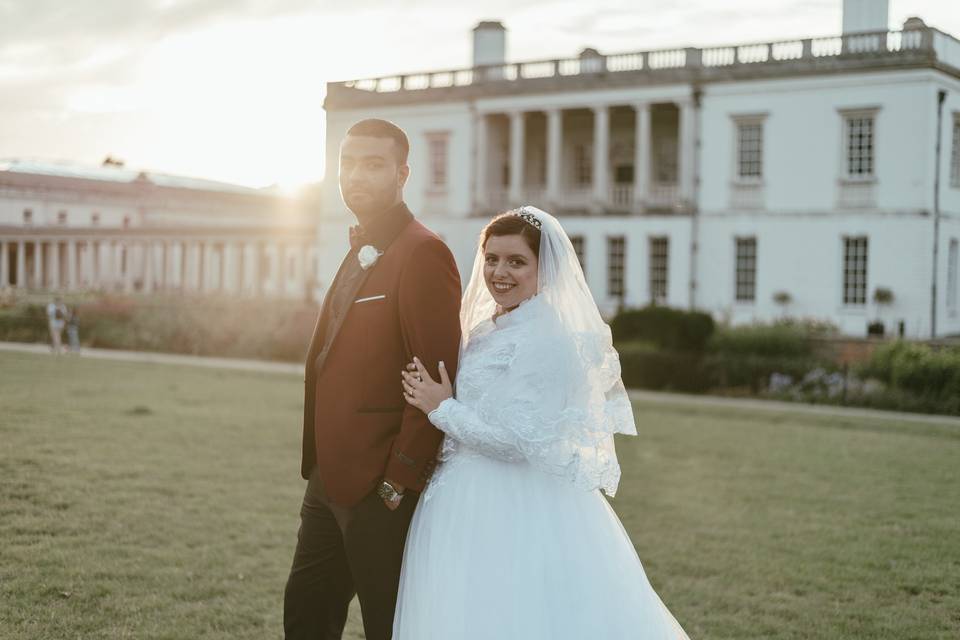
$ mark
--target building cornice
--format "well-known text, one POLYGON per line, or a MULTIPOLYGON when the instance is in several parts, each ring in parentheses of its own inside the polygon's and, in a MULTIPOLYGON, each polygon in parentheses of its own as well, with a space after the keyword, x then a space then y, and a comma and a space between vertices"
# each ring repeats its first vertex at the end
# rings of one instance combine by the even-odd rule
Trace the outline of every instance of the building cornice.
POLYGON ((203 239, 214 239, 222 241, 270 241, 280 239, 297 243, 313 243, 317 228, 309 226, 271 227, 204 227, 182 226, 132 227, 127 228, 109 227, 27 226, 0 225, 0 240, 6 241, 59 240, 85 240, 102 241, 109 240, 132 241, 161 241, 180 242, 203 239))
POLYGON ((585 58, 545 60, 454 70, 446 70, 352 81, 327 83, 326 111, 472 100, 495 97, 566 92, 584 92, 621 88, 684 84, 693 85, 742 81, 919 69, 935 69, 960 80, 960 41, 931 27, 901 31, 865 33, 823 38, 704 48, 690 48, 637 52, 585 58))

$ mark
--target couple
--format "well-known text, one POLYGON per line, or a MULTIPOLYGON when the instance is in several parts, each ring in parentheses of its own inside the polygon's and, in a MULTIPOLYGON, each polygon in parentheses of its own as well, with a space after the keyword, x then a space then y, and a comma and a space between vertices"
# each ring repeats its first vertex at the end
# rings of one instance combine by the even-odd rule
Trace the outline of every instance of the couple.
POLYGON ((401 196, 409 172, 407 136, 397 126, 382 120, 364 120, 351 127, 341 145, 339 175, 342 196, 360 224, 350 231, 350 248, 326 296, 307 358, 302 468, 307 483, 296 550, 285 593, 284 624, 287 639, 340 639, 351 598, 358 594, 367 640, 430 640, 683 639, 687 637, 649 584, 629 537, 600 491, 614 495, 620 475, 612 434, 636 434, 632 410, 621 380, 617 353, 585 282, 575 251, 557 219, 531 206, 498 216, 484 229, 470 281, 462 298, 457 268, 446 244, 412 217, 401 196))

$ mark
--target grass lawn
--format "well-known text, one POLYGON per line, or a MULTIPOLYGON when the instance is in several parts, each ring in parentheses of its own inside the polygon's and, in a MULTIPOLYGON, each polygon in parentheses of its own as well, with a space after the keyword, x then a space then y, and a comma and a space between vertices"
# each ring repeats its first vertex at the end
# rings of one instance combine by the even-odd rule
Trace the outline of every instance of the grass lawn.
MULTIPOLYGON (((299 429, 302 383, 298 377, 7 353, 0 352, 0 637, 57 640, 80 638, 280 639, 282 592, 294 545, 303 483, 299 477, 299 429)), ((641 437, 618 441, 624 480, 613 503, 631 535, 654 586, 693 639, 911 639, 960 638, 960 427, 656 404, 636 406, 641 437)), ((356 606, 344 637, 363 638, 356 606)))

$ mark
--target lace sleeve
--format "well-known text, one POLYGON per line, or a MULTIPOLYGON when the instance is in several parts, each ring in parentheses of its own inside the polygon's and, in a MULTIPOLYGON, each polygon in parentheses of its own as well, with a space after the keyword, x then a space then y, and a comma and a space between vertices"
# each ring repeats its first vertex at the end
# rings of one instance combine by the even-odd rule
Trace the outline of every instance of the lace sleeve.
POLYGON ((428 418, 436 427, 448 435, 471 449, 490 457, 512 462, 521 461, 524 457, 517 444, 516 434, 510 430, 497 425, 485 424, 475 410, 453 398, 449 398, 428 414, 428 418))
POLYGON ((531 330, 522 335, 513 358, 503 375, 491 381, 475 408, 484 437, 500 446, 509 445, 516 447, 525 459, 541 471, 566 478, 584 490, 600 489, 613 496, 620 480, 620 469, 615 453, 613 433, 625 431, 621 425, 633 426, 632 409, 618 377, 596 367, 586 368, 583 361, 596 357, 594 345, 578 343, 570 334, 559 331, 549 323, 531 324, 531 330), (603 377, 615 378, 619 384, 605 393, 609 387, 603 377))

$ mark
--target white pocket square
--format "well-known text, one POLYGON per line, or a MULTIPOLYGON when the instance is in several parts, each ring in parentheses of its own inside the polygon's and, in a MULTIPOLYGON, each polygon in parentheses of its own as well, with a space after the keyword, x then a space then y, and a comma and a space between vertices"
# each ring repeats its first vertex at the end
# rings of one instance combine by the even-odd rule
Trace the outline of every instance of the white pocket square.
POLYGON ((361 298, 354 301, 354 304, 372 301, 383 299, 385 299, 385 294, 373 296, 361 298))

